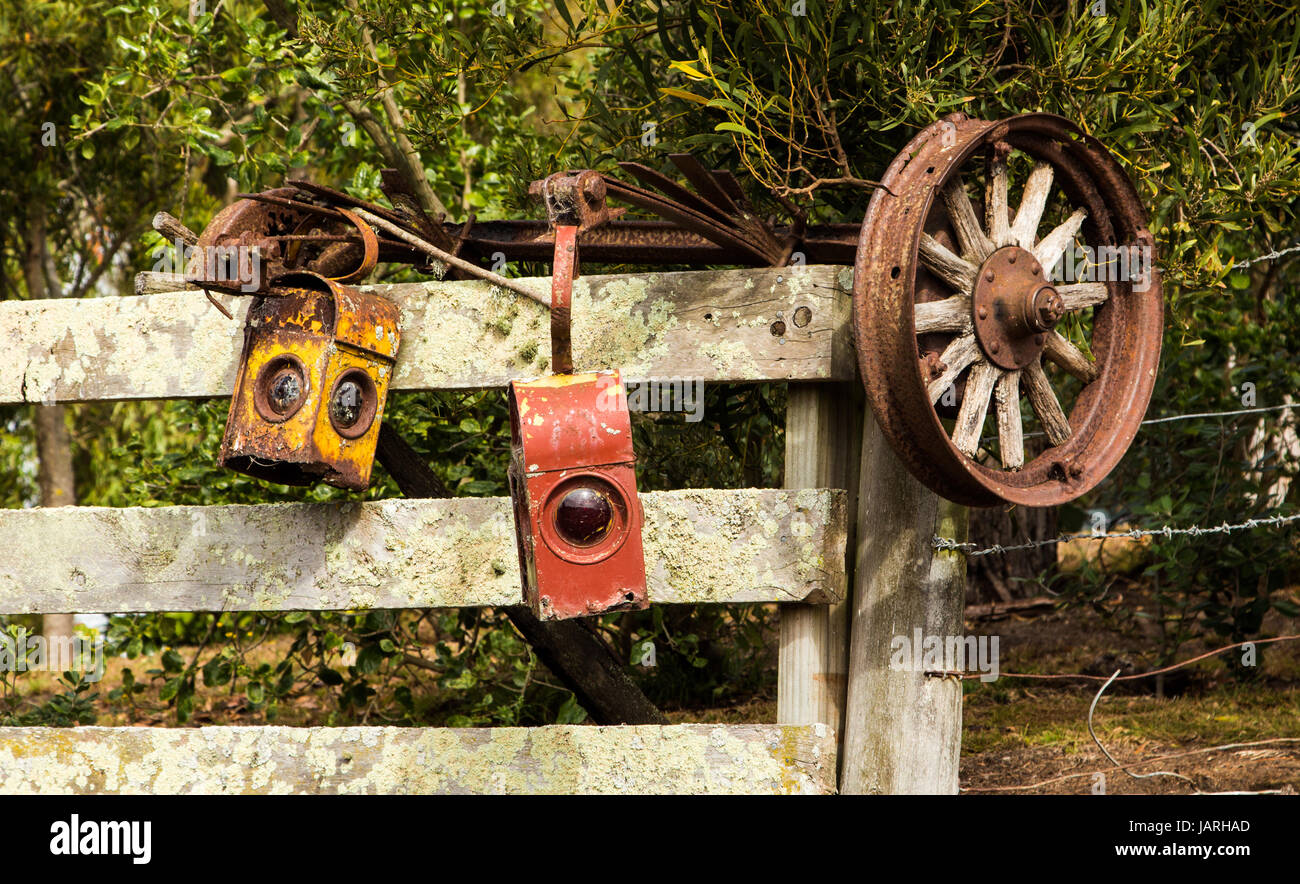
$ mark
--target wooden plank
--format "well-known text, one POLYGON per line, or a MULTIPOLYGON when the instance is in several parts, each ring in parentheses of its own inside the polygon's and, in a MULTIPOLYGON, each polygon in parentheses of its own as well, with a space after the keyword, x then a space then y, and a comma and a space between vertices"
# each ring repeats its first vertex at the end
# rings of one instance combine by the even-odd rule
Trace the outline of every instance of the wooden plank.
POLYGON ((967 192, 964 181, 959 176, 942 189, 941 195, 947 209, 949 220, 959 243, 962 257, 975 263, 981 263, 996 249, 986 235, 967 192))
POLYGON ((915 304, 914 312, 915 332, 919 334, 934 332, 953 332, 970 333, 973 329, 973 322, 971 314, 971 298, 966 295, 954 295, 942 300, 915 304))
MULTIPOLYGON (((847 600, 828 605, 786 604, 780 608, 777 721, 784 724, 826 723, 841 733, 847 675, 849 604, 847 600)), ((830 486, 848 488, 846 502, 850 532, 854 521, 861 432, 862 388, 857 382, 837 384, 793 384, 789 386, 785 435, 785 483, 788 488, 830 486)))
MULTIPOLYGON (((1011 227, 1011 236, 1023 249, 1032 250, 1037 240, 1037 232, 1052 186, 1054 175, 1053 167, 1047 162, 1038 162, 1032 169, 1023 189, 1021 203, 1011 227)), ((1050 270, 1051 263, 1044 266, 1050 270)))
POLYGON ((1087 385, 1099 377, 1099 367, 1075 345, 1055 330, 1051 330, 1047 334, 1044 356, 1087 385))
MULTIPOLYGON (((498 606, 522 603, 509 498, 395 499, 357 503, 0 510, 0 613, 13 614, 57 610, 104 612, 351 609, 498 606)), ((830 602, 844 597, 845 491, 745 489, 651 492, 640 495, 646 519, 643 537, 650 599, 657 603, 830 602)))
MULTIPOLYGON (((573 292, 573 351, 578 369, 620 367, 627 378, 700 378, 711 382, 777 380, 848 380, 854 377, 854 357, 849 337, 850 270, 835 265, 580 277, 573 292)), ((229 321, 199 292, 188 291, 111 298, 0 302, 0 344, 7 357, 0 366, 0 403, 217 397, 230 395, 234 383, 249 298, 219 296, 236 318, 229 321)), ((549 369, 549 323, 544 307, 478 280, 370 286, 396 302, 402 309, 402 344, 392 390, 473 389, 504 386, 511 379, 542 375, 549 369)))
POLYGON ((974 364, 968 377, 962 403, 951 436, 954 446, 966 455, 973 457, 980 446, 980 441, 994 387, 1003 370, 991 363, 981 360, 974 364))
POLYGON ((927 393, 932 404, 937 403, 965 368, 977 360, 983 359, 983 354, 973 332, 969 332, 954 338, 940 355, 940 362, 946 367, 940 376, 929 381, 927 387, 927 393))
POLYGON ((529 728, 284 727, 270 726, 182 728, 89 727, 70 728, 0 727, 0 794, 545 794, 825 794, 834 790, 835 735, 826 726, 729 725, 611 726, 560 725, 529 728))
POLYGON ((986 222, 992 246, 996 249, 1015 243, 1009 224, 1007 164, 1004 160, 994 159, 991 166, 988 184, 986 188, 986 222))
POLYGON ((899 463, 870 413, 864 421, 854 572, 848 694, 842 747, 840 789, 845 794, 957 793, 960 752, 962 685, 959 679, 929 675, 909 657, 896 657, 899 638, 913 644, 918 629, 924 638, 938 638, 941 648, 947 638, 962 636, 966 561, 959 553, 933 551, 932 538, 937 535, 965 540, 967 509, 939 498, 921 484, 899 463))
POLYGON ((1003 372, 997 383, 995 389, 996 408, 1000 455, 1003 468, 1019 471, 1024 465, 1023 430, 1020 406, 1020 370, 1003 372))

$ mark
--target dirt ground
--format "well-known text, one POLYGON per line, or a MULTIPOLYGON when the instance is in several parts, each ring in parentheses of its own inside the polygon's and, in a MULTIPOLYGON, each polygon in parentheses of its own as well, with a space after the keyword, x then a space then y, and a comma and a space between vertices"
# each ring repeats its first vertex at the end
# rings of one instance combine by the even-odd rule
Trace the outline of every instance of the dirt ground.
MULTIPOLYGON (((966 682, 961 780, 962 791, 1046 794, 1241 792, 1300 792, 1300 641, 1260 646, 1258 665, 1248 679, 1239 679, 1241 651, 1225 653, 1164 676, 1111 685, 1099 702, 1092 721, 1096 736, 1115 760, 1108 760, 1088 732, 1088 709, 1103 681, 1046 681, 1007 677, 1005 673, 1085 673, 1105 678, 1120 668, 1126 674, 1153 669, 1157 644, 1144 618, 1115 616, 1142 612, 1146 600, 1132 587, 1096 608, 1058 610, 966 623, 971 633, 999 637, 1003 675, 994 683, 966 682)), ((1269 635, 1300 634, 1300 622, 1271 615, 1265 626, 1269 635)), ((1218 645, 1189 643, 1176 651, 1175 660, 1189 659, 1218 645)))

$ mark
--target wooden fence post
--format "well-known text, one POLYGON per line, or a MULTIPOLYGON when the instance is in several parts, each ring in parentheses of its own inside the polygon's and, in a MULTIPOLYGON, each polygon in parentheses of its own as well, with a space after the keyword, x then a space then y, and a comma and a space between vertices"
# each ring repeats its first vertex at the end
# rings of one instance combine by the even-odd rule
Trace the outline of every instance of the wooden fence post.
POLYGON ((939 498, 919 483, 895 457, 872 415, 866 414, 863 424, 846 716, 841 763, 840 792, 847 794, 956 794, 960 758, 962 685, 958 679, 925 675, 918 667, 890 668, 896 638, 905 639, 910 648, 919 628, 924 636, 943 640, 963 633, 965 558, 960 552, 935 552, 931 540, 936 534, 961 540, 966 538, 967 509, 939 498))
MULTIPOLYGON (((847 664, 850 595, 834 605, 789 604, 781 605, 777 722, 784 724, 829 724, 835 729, 838 742, 842 737, 847 664)), ((848 568, 852 559, 862 403, 861 386, 856 383, 792 383, 788 385, 785 447, 785 488, 807 487, 847 489, 848 568)))

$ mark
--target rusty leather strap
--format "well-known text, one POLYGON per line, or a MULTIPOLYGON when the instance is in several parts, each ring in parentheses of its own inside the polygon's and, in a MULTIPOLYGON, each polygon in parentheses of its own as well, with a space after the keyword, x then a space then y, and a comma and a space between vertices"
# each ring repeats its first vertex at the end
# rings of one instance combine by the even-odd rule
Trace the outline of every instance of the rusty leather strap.
POLYGON ((576 241, 577 225, 556 226, 553 266, 551 304, 551 337, 552 371, 557 374, 573 374, 573 363, 571 345, 571 294, 577 259, 577 246, 576 241))

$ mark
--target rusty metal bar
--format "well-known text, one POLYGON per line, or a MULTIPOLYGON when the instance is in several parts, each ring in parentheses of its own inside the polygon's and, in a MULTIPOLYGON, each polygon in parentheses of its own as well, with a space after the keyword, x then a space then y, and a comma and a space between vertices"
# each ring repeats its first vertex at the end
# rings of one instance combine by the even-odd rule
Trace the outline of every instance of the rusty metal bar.
MULTIPOLYGON (((584 259, 591 263, 768 265, 747 248, 722 246, 697 233, 671 222, 643 220, 618 220, 584 233, 582 244, 584 259)), ((465 239, 462 254, 479 260, 490 259, 493 253, 502 252, 508 260, 550 262, 554 244, 546 221, 519 220, 479 221, 475 222, 470 236, 465 239)), ((802 252, 807 264, 852 264, 861 225, 853 224, 810 226, 793 250, 802 252)), ((790 227, 778 227, 773 232, 779 240, 792 234, 790 227)), ((452 236, 459 233, 461 225, 445 225, 452 236)))
POLYGON ((572 285, 577 265, 577 238, 578 227, 574 225, 561 225, 556 228, 550 313, 552 371, 557 374, 573 374, 573 363, 571 341, 571 301, 572 285))

